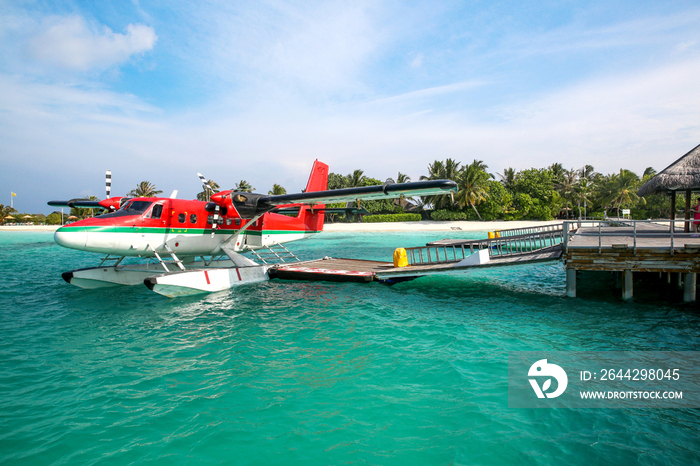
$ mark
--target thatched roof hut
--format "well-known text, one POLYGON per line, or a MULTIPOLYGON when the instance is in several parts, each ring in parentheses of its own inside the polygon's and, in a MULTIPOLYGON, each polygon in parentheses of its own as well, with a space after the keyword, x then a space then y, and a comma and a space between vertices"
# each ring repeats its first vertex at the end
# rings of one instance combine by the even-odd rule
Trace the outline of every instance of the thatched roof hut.
POLYGON ((685 224, 684 231, 689 232, 691 213, 691 195, 693 191, 700 191, 700 144, 693 149, 687 153, 643 184, 636 194, 639 196, 645 196, 659 192, 665 192, 671 194, 671 220, 675 220, 676 202, 676 192, 685 192, 685 224))
POLYGON ((700 145, 698 145, 645 183, 642 186, 637 193, 640 196, 646 196, 658 192, 670 192, 700 191, 700 145))

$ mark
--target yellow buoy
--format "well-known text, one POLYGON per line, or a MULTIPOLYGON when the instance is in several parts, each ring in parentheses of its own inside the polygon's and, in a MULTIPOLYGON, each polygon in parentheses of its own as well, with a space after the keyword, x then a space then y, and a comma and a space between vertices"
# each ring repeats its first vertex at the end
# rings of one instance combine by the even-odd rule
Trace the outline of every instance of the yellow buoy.
POLYGON ((488 239, 492 239, 495 238, 495 233, 491 231, 489 231, 488 234, 488 239))
POLYGON ((394 252, 393 257, 393 261, 394 267, 405 267, 409 265, 405 248, 397 248, 394 252))
POLYGON ((496 230, 495 232, 495 236, 496 238, 500 238, 501 236, 501 235, 500 231, 496 230))

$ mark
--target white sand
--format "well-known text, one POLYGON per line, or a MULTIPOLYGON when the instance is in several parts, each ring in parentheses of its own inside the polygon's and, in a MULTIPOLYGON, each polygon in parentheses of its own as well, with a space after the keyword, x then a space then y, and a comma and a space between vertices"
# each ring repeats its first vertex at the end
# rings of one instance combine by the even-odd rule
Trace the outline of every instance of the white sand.
POLYGON ((549 225, 562 223, 561 219, 553 221, 488 221, 484 222, 474 221, 443 221, 397 222, 375 223, 326 223, 324 227, 324 231, 359 231, 450 231, 454 230, 471 231, 485 231, 504 230, 549 225))
MULTIPOLYGON (((561 219, 553 221, 489 221, 485 222, 471 221, 460 221, 444 222, 431 221, 409 222, 363 223, 325 223, 324 230, 329 232, 346 231, 353 231, 357 232, 368 231, 448 231, 456 230, 469 231, 489 231, 533 227, 561 223, 561 219)), ((60 225, 0 225, 0 231, 55 231, 60 225)))

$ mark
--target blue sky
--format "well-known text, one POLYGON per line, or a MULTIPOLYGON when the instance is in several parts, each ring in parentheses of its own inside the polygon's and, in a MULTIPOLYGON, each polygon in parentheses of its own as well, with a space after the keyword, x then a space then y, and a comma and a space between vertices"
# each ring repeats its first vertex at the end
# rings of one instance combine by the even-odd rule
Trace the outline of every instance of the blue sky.
POLYGON ((416 181, 434 159, 485 160, 490 172, 548 166, 558 161, 568 168, 589 164, 605 174, 627 168, 641 174, 648 165, 661 170, 700 142, 700 5, 695 2, 580 2, 378 1, 318 2, 152 1, 0 1, 0 203, 9 204, 11 190, 19 195, 13 201, 20 212, 51 212, 45 201, 89 195, 104 197, 104 170, 113 170, 113 195, 122 195, 146 179, 168 194, 175 189, 186 199, 201 191, 197 171, 228 189, 243 178, 264 193, 276 182, 292 192, 303 188, 314 158, 329 163, 333 172, 346 174, 358 168, 374 178, 395 177, 400 170, 416 181))

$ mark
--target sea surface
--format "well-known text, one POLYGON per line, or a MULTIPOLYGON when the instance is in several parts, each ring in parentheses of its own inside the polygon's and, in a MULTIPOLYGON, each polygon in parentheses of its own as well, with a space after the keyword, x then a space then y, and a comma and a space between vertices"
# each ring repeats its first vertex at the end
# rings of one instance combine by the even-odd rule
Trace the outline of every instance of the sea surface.
MULTIPOLYGON (((577 299, 566 299, 564 270, 560 263, 479 271, 452 277, 430 277, 396 285, 277 281, 244 286, 221 293, 169 300, 141 286, 82 291, 62 281, 62 271, 99 265, 98 255, 59 248, 49 232, 0 232, 0 465, 108 464, 463 465, 688 465, 700 463, 700 409, 511 409, 507 399, 508 351, 700 351, 700 316, 698 304, 682 304, 682 292, 659 281, 635 285, 635 299, 622 302, 613 276, 605 273, 580 277, 577 299)), ((324 233, 289 246, 303 258, 348 257, 390 261, 395 247, 414 246, 445 237, 482 238, 483 233, 446 232, 398 233, 324 233)))

